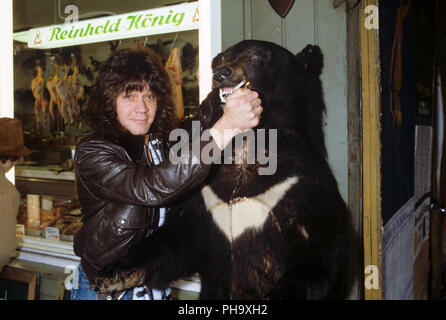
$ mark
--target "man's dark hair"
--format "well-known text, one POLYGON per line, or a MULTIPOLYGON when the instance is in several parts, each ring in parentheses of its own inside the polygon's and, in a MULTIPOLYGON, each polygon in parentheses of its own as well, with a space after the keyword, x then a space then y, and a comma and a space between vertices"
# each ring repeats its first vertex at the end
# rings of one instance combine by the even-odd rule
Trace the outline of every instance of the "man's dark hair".
POLYGON ((1 163, 5 163, 9 160, 11 160, 13 162, 19 159, 19 157, 8 155, 0 153, 0 161, 1 163))
POLYGON ((122 49, 115 52, 102 64, 97 75, 95 84, 92 87, 87 113, 87 119, 91 128, 95 130, 106 138, 118 138, 123 134, 128 133, 126 129, 121 126, 117 118, 116 101, 118 96, 124 92, 128 93, 136 90, 141 92, 147 85, 157 98, 157 110, 155 119, 150 128, 150 133, 167 140, 169 135, 170 131, 178 126, 179 122, 176 116, 174 106, 171 97, 171 87, 168 75, 158 55, 149 49, 122 49))

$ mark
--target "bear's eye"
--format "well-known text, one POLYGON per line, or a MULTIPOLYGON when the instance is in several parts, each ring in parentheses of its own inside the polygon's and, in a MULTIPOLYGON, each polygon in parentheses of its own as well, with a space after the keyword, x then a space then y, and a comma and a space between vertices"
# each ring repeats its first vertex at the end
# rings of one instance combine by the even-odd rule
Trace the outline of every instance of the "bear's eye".
POLYGON ((252 54, 251 56, 251 60, 258 60, 262 57, 258 54, 252 54))
POLYGON ((255 50, 250 50, 248 53, 248 55, 250 62, 254 63, 258 63, 262 61, 264 57, 263 56, 259 51, 255 50))

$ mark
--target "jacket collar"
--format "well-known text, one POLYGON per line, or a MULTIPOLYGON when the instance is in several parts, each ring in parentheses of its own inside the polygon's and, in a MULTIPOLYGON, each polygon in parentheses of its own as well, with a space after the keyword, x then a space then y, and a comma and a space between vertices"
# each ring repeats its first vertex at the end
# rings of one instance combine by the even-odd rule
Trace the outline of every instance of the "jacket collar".
POLYGON ((145 136, 135 136, 131 134, 126 134, 121 136, 120 136, 117 142, 121 146, 126 150, 130 157, 133 161, 137 161, 141 159, 143 153, 144 147, 144 140, 145 136))

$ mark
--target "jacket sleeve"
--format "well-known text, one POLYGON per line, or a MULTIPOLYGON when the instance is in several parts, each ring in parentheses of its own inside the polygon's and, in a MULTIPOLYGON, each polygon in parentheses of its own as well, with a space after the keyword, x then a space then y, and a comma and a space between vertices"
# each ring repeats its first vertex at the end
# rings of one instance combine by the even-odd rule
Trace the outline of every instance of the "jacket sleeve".
MULTIPOLYGON (((200 183, 207 175, 211 165, 203 163, 197 150, 189 150, 189 157, 178 163, 173 163, 166 158, 161 164, 151 167, 135 163, 129 160, 123 148, 100 139, 89 139, 78 144, 75 160, 77 174, 81 183, 86 184, 93 197, 111 200, 129 204, 152 206, 160 206, 200 183)), ((214 150, 219 150, 212 138, 207 142, 200 141, 200 150, 205 146, 214 150)))

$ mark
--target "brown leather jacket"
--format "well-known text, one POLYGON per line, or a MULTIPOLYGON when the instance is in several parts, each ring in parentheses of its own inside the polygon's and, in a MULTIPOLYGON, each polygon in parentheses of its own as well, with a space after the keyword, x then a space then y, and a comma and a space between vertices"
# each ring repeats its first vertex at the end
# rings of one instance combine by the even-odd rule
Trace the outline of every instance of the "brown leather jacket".
MULTIPOLYGON (((94 279, 98 271, 126 254, 131 246, 146 237, 150 230, 157 227, 158 206, 162 206, 181 194, 199 184, 208 174, 210 166, 197 161, 198 157, 191 152, 190 161, 186 164, 173 164, 166 158, 168 154, 166 142, 158 141, 163 158, 167 160, 155 166, 149 163, 145 145, 142 160, 138 163, 132 160, 126 150, 120 145, 91 134, 81 139, 77 146, 75 155, 76 185, 83 216, 83 226, 74 238, 74 251, 81 259, 82 266, 87 276, 90 280, 94 279)), ((209 143, 216 143, 211 139, 209 143)), ((205 143, 200 142, 202 148, 205 143)))

